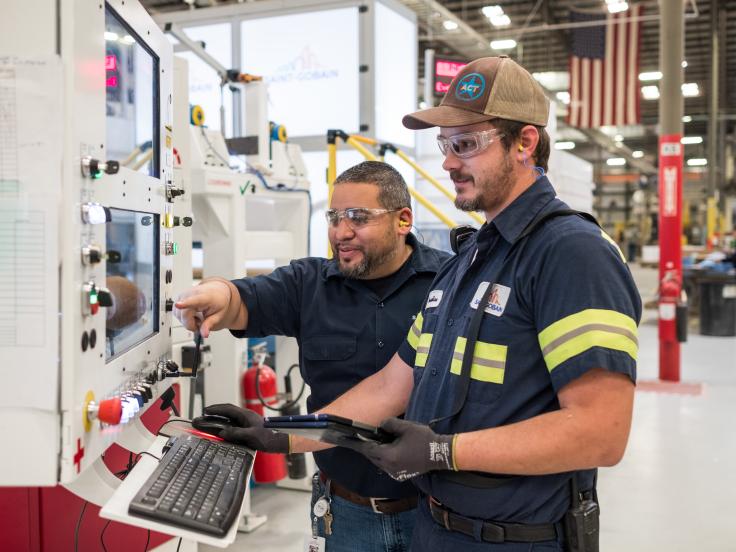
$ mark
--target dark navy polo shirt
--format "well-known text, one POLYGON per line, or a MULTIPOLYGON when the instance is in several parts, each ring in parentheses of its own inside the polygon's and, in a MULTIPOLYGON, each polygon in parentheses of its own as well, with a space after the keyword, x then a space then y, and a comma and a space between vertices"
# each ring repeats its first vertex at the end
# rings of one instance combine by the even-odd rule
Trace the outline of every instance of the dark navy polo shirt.
MULTIPOLYGON (((574 214, 546 220, 528 239, 524 247, 511 247, 528 224, 540 213, 568 207, 559 200, 546 177, 540 178, 490 223, 484 225, 442 269, 433 283, 427 300, 398 355, 414 369, 414 387, 405 418, 423 423, 450 415, 458 383, 469 323, 489 282, 495 285, 480 326, 465 405, 457 415, 432 426, 439 433, 461 433, 515 423, 560 408, 557 395, 564 386, 596 366, 636 379, 637 327, 641 314, 641 300, 619 247, 595 224, 574 214)), ((570 495, 570 474, 516 477, 495 489, 479 489, 449 481, 440 471, 414 479, 419 488, 462 515, 491 520, 527 523, 557 522, 568 508, 570 495)), ((587 470, 578 474, 582 489, 591 488, 595 470, 587 470)))
MULTIPOLYGON (((328 404, 361 381, 383 368, 398 349, 422 304, 430 284, 442 263, 450 257, 447 253, 420 244, 411 233, 406 241, 414 249, 406 263, 394 274, 390 282, 382 282, 383 295, 379 296, 361 280, 345 278, 339 271, 335 262, 322 258, 306 258, 293 261, 287 266, 277 268, 271 274, 233 281, 248 309, 248 327, 246 331, 232 333, 237 337, 261 337, 269 335, 295 336, 299 345, 301 375, 312 391, 307 401, 308 412, 312 412, 328 404)), ((314 453, 317 464, 328 476, 354 492, 367 497, 397 498, 416 494, 416 489, 409 483, 398 483, 377 468, 362 455, 344 448, 334 448, 314 453)))

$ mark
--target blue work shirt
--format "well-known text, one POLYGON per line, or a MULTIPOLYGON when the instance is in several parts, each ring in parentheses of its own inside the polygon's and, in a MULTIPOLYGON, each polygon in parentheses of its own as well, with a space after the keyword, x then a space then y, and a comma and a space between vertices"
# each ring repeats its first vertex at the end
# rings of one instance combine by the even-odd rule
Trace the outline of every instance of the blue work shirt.
MULTIPOLYGON (((441 265, 450 255, 419 243, 410 233, 406 242, 414 249, 406 263, 382 286, 383 296, 376 295, 364 281, 343 277, 334 261, 321 258, 306 258, 292 261, 288 266, 278 268, 268 275, 232 280, 248 310, 248 326, 245 331, 231 332, 237 337, 261 337, 269 335, 295 336, 299 345, 300 372, 312 392, 306 401, 309 413, 320 409, 363 380, 383 368, 398 349, 422 304, 431 283, 441 265)), ((364 497, 399 498, 416 494, 416 489, 409 483, 398 483, 361 455, 348 449, 338 447, 314 453, 316 463, 327 476, 364 497)))
MULTIPOLYGON (((469 323, 491 278, 495 285, 481 323, 464 406, 456 416, 434 423, 434 430, 442 434, 461 433, 507 425, 560 409, 558 394, 563 387, 592 368, 601 368, 636 379, 637 327, 641 314, 641 299, 619 247, 594 223, 575 215, 554 217, 542 223, 526 240, 525 247, 511 246, 531 221, 541 213, 568 208, 556 195, 547 177, 541 177, 487 225, 463 243, 458 255, 446 264, 433 284, 425 304, 398 355, 414 369, 414 386, 405 418, 425 424, 452 413, 469 323)), ((560 520, 570 505, 570 473, 512 478, 495 489, 479 489, 447 480, 447 472, 436 471, 414 479, 421 490, 462 515, 489 520, 525 523, 548 523, 560 520)), ((581 489, 592 488, 595 469, 577 473, 581 489)))

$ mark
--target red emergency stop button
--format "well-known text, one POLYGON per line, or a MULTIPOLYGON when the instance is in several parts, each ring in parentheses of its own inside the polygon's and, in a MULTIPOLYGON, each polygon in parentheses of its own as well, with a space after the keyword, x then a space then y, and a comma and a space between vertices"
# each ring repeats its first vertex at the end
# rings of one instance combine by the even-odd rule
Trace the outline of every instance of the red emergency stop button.
POLYGON ((115 425, 120 423, 122 416, 122 403, 120 398, 113 398, 111 399, 102 400, 99 405, 97 416, 100 421, 107 424, 115 425))

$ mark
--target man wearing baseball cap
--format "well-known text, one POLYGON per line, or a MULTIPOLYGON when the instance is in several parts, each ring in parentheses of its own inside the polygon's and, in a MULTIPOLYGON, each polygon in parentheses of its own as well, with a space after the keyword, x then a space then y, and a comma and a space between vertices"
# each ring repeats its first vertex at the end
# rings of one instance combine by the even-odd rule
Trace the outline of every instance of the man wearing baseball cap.
POLYGON ((441 268, 407 338, 387 366, 323 410, 377 424, 396 437, 390 444, 367 443, 355 447, 388 473, 401 480, 410 478, 422 492, 411 549, 424 551, 553 550, 598 550, 598 510, 595 486, 597 467, 617 464, 623 456, 631 425, 641 302, 622 252, 590 216, 570 210, 557 196, 545 173, 549 154, 548 102, 541 88, 526 70, 505 56, 475 59, 454 78, 440 106, 407 115, 402 122, 411 130, 439 126, 438 145, 445 157, 444 166, 456 186, 458 209, 484 211, 487 221, 476 233, 454 233, 457 255, 441 268), (384 417, 405 414, 405 419, 384 417))

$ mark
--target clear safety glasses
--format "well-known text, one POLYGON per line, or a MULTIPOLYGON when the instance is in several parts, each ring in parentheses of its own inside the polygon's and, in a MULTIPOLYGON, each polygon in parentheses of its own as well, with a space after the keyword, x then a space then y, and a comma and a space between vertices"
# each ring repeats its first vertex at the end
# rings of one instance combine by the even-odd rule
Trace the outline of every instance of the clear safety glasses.
POLYGON ((398 211, 399 209, 363 208, 349 208, 344 210, 330 209, 326 210, 325 215, 328 224, 334 227, 338 226, 343 217, 353 229, 357 229, 375 223, 380 216, 387 213, 398 211))
POLYGON ((487 130, 479 131, 458 134, 448 137, 437 135, 437 143, 442 154, 446 156, 450 149, 454 155, 460 158, 468 158, 476 155, 482 152, 491 144, 503 136, 502 134, 498 134, 496 129, 491 129, 487 130))

